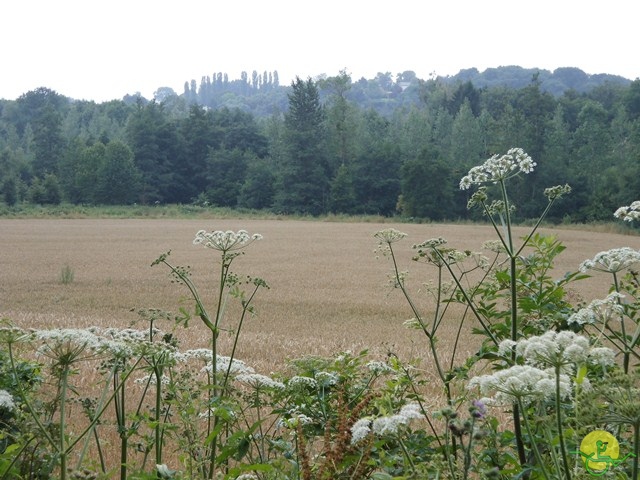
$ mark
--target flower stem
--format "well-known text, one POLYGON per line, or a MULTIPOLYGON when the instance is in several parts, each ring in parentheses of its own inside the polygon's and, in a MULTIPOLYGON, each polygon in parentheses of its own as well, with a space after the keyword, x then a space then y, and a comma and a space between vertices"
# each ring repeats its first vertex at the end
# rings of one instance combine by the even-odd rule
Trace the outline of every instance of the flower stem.
POLYGON ((634 425, 634 457, 633 461, 632 474, 631 478, 635 479, 640 478, 640 445, 640 422, 636 422, 634 425))
POLYGON ((566 477, 569 480, 571 480, 571 470, 569 466, 566 446, 563 429, 561 407, 560 384, 560 365, 555 365, 555 389, 556 417, 560 450, 566 477))
MULTIPOLYGON (((551 480, 548 474, 545 466, 543 460, 539 451, 528 421, 526 415, 523 415, 523 417, 525 428, 531 440, 531 443, 535 458, 542 472, 543 476, 546 480, 551 480)), ((521 399, 519 397, 516 404, 520 409, 524 411, 521 399)))
POLYGON ((60 480, 66 480, 67 476, 67 457, 65 435, 66 398, 69 370, 68 364, 63 367, 63 368, 60 380, 61 384, 60 405, 60 422, 59 426, 60 430, 59 437, 60 471, 60 480))

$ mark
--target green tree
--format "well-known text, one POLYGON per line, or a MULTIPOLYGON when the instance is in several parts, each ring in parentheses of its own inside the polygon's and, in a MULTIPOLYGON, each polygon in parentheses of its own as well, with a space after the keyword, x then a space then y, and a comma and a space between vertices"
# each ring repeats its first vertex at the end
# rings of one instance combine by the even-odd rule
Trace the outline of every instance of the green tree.
POLYGON ((135 202, 139 195, 139 173, 135 166, 133 158, 133 153, 129 147, 120 141, 112 141, 105 146, 104 153, 104 160, 98 170, 95 197, 96 203, 105 204, 130 204, 135 202))
POLYGON ((2 189, 3 198, 6 205, 13 206, 17 204, 18 200, 18 196, 17 183, 14 177, 6 178, 3 184, 2 189))
POLYGON ((625 173, 624 163, 615 160, 615 151, 611 125, 609 119, 609 113, 602 104, 588 99, 584 104, 578 115, 579 126, 573 134, 574 150, 574 160, 572 164, 572 177, 576 178, 584 189, 584 200, 580 210, 580 219, 589 221, 610 220, 611 214, 607 209, 614 210, 618 207, 612 203, 619 194, 619 188, 624 186, 621 175, 625 173), (610 168, 615 164, 616 168, 610 168))
POLYGON ((289 96, 289 110, 285 116, 285 126, 284 137, 286 152, 280 169, 279 186, 276 199, 276 207, 283 212, 319 215, 327 210, 329 191, 328 168, 325 150, 325 137, 323 128, 324 114, 320 101, 318 89, 312 80, 303 81, 298 77, 292 84, 292 91, 289 96))
POLYGON ((333 213, 345 213, 349 214, 354 212, 356 204, 356 200, 352 174, 347 165, 342 164, 338 169, 336 174, 331 183, 330 188, 330 208, 333 213))
POLYGON ((228 207, 236 207, 238 202, 243 184, 245 180, 246 169, 248 164, 256 158, 248 152, 244 152, 237 148, 230 150, 224 148, 216 150, 211 150, 207 158, 207 181, 206 198, 212 205, 228 207))
POLYGON ((244 182, 241 187, 238 202, 239 207, 254 209, 264 209, 271 208, 273 204, 275 192, 275 176, 273 172, 274 168, 272 162, 268 159, 260 159, 256 158, 247 165, 244 182))
POLYGON ((629 119, 632 121, 638 120, 640 117, 640 79, 635 79, 630 85, 624 97, 624 102, 627 113, 628 111, 629 119))
MULTIPOLYGON (((547 129, 550 121, 553 116, 556 104, 552 96, 548 93, 541 91, 541 83, 537 75, 534 75, 530 85, 518 91, 514 104, 517 111, 522 113, 524 121, 521 126, 523 141, 517 145, 522 145, 531 156, 538 159, 543 158, 544 144, 547 129)), ((538 186, 532 186, 533 190, 538 186)))
POLYGON ((62 134, 62 116, 55 110, 53 106, 48 104, 43 109, 33 123, 34 141, 34 157, 33 168, 34 172, 38 177, 48 173, 57 173, 60 160, 63 155, 65 147, 65 140, 62 134))
POLYGON ((61 162, 60 169, 61 184, 66 199, 73 203, 93 203, 96 201, 95 196, 96 187, 98 180, 98 173, 104 162, 105 156, 105 145, 101 142, 88 146, 78 138, 71 142, 61 162))
POLYGON ((374 214, 389 216, 395 213, 397 201, 400 194, 400 180, 401 150, 391 133, 391 125, 388 120, 373 110, 369 110, 363 116, 362 121, 363 125, 362 132, 359 138, 360 144, 359 149, 360 153, 354 163, 352 178, 356 199, 355 213, 374 214))
POLYGON ((58 179, 54 174, 45 174, 43 179, 35 178, 29 189, 29 198, 32 203, 43 205, 56 205, 60 203, 62 198, 61 189, 58 179))
POLYGON ((221 142, 222 133, 214 126, 212 113, 197 105, 191 105, 188 117, 182 120, 180 124, 180 131, 183 144, 180 154, 181 160, 174 167, 176 196, 184 202, 189 201, 207 189, 207 157, 211 148, 217 148, 221 142))
POLYGON ((326 78, 318 82, 321 91, 326 91, 329 95, 326 106, 326 117, 328 153, 330 160, 331 173, 336 172, 337 168, 343 165, 351 165, 357 153, 357 138, 356 107, 346 98, 351 86, 351 78, 343 69, 338 76, 326 78))
POLYGON ((460 165, 466 167, 477 164, 484 157, 483 133, 481 127, 480 121, 475 117, 468 101, 465 101, 460 107, 458 112, 454 119, 452 127, 451 160, 451 164, 460 165))
POLYGON ((176 127, 165 113, 163 107, 155 102, 150 102, 146 104, 138 97, 135 110, 130 117, 127 127, 127 143, 134 153, 134 160, 137 168, 141 174, 141 187, 139 191, 139 201, 146 204, 157 202, 173 202, 182 200, 179 195, 180 189, 176 188, 176 165, 182 158, 178 153, 180 145, 176 127))
POLYGON ((411 217, 426 218, 433 220, 438 220, 455 218, 457 210, 454 206, 454 188, 456 188, 455 180, 452 178, 450 165, 446 162, 438 159, 434 152, 424 151, 420 157, 407 161, 402 167, 401 175, 402 197, 400 204, 403 215, 411 217))

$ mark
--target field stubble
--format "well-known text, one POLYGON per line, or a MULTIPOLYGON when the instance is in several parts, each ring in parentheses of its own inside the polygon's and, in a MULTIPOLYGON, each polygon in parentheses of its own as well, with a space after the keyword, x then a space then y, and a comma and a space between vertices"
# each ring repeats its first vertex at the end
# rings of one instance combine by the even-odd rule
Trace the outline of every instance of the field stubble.
MULTIPOLYGON (((287 360, 307 355, 330 355, 347 349, 355 352, 368 348, 372 355, 382 357, 390 350, 405 360, 418 358, 426 368, 430 362, 426 339, 418 331, 405 329, 403 322, 412 316, 399 291, 389 288, 388 278, 392 265, 386 257, 376 258, 374 232, 392 226, 408 234, 408 238, 395 245, 402 271, 408 269, 413 287, 435 278, 435 269, 411 261, 412 245, 434 237, 446 237, 451 247, 480 251, 483 241, 495 238, 491 227, 470 225, 342 223, 281 220, 182 220, 23 219, 0 221, 0 315, 23 327, 41 328, 102 326, 127 327, 140 318, 134 311, 141 308, 157 308, 177 313, 179 305, 193 310, 185 288, 171 283, 166 267, 149 267, 160 254, 171 250, 170 263, 191 267, 193 279, 211 310, 219 269, 219 253, 191 244, 196 230, 246 230, 264 235, 264 239, 251 245, 232 265, 234 273, 263 277, 272 288, 259 292, 255 302, 258 315, 246 322, 236 356, 263 373, 283 370, 287 360), (67 265, 74 271, 74 282, 62 284, 59 272, 67 265)), ((558 258, 555 277, 577 269, 579 263, 605 249, 627 246, 640 249, 640 237, 582 230, 544 229, 540 232, 554 234, 569 248, 558 258)), ((588 300, 605 297, 610 279, 602 274, 575 284, 574 296, 588 300)), ((182 348, 208 347, 207 329, 194 317, 187 330, 178 330, 182 348)), ((453 315, 441 329, 438 346, 444 352, 450 352, 461 316, 453 315)), ((465 334, 458 353, 462 357, 473 353, 480 339, 465 334)), ((232 335, 221 336, 222 354, 231 352, 232 335)), ((431 312, 434 304, 425 295, 418 297, 424 312, 431 312)), ((238 317, 230 315, 224 327, 234 329, 238 317)), ((523 236, 526 230, 517 228, 516 233, 523 236)))

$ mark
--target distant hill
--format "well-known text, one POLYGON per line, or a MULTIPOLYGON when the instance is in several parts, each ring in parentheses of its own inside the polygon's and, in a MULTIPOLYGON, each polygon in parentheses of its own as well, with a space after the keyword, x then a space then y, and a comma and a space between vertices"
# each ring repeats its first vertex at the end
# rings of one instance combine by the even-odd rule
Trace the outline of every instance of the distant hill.
MULTIPOLYGON (((413 71, 407 71, 394 75, 389 72, 379 72, 374 79, 351 78, 351 85, 345 97, 364 109, 371 108, 385 115, 391 114, 397 107, 420 104, 422 87, 427 83, 436 81, 453 87, 469 82, 477 89, 496 88, 520 89, 530 85, 535 77, 539 83, 541 90, 560 98, 567 90, 583 94, 603 85, 627 87, 632 81, 621 76, 606 74, 589 75, 578 68, 570 67, 559 68, 554 71, 516 66, 501 66, 480 72, 477 68, 464 69, 455 75, 420 80, 413 71)), ((269 116, 287 110, 290 85, 279 84, 277 71, 260 74, 254 71, 251 75, 243 71, 239 79, 231 79, 227 73, 215 73, 210 77, 204 75, 199 83, 194 80, 185 82, 184 90, 180 96, 189 104, 198 104, 215 109, 223 107, 243 109, 259 117, 269 116)), ((161 101, 177 95, 171 88, 161 87, 156 93, 156 100, 161 101)), ((315 77, 319 80, 330 78, 329 74, 322 74, 315 77)), ((137 96, 131 96, 124 101, 134 102, 137 96)), ((321 88, 321 97, 329 93, 321 88)))
POLYGON ((574 90, 579 93, 585 93, 606 83, 616 84, 627 87, 632 81, 618 75, 602 74, 589 75, 577 67, 566 67, 558 68, 552 72, 548 70, 533 68, 525 68, 517 66, 501 66, 494 68, 489 68, 481 72, 476 68, 464 69, 454 76, 440 77, 444 81, 454 83, 463 83, 469 81, 477 88, 501 86, 516 89, 522 88, 529 85, 534 75, 538 75, 542 90, 560 97, 566 90, 574 90))

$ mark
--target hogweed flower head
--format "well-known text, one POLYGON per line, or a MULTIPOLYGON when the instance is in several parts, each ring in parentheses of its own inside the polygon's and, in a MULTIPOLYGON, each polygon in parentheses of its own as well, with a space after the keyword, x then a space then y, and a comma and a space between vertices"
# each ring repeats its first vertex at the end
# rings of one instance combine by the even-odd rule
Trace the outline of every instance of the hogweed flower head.
POLYGON ((255 389, 260 389, 264 388, 281 390, 285 388, 285 385, 281 382, 274 380, 268 376, 256 373, 243 373, 235 377, 237 382, 243 383, 255 389))
POLYGON ((586 260, 579 265, 579 270, 584 273, 590 270, 611 273, 616 273, 631 267, 640 262, 640 251, 627 247, 616 248, 601 252, 595 255, 593 259, 586 260))
POLYGON ((351 444, 354 445, 360 442, 366 438, 371 432, 371 424, 372 422, 370 418, 361 418, 352 425, 351 430, 351 444))
POLYGON ((500 343, 498 353, 505 357, 510 356, 513 349, 520 358, 528 365, 543 369, 550 367, 561 368, 565 372, 567 365, 571 369, 587 363, 605 366, 613 366, 615 354, 610 348, 592 346, 588 338, 570 331, 565 330, 560 332, 549 331, 541 335, 521 339, 516 342, 510 340, 506 340, 500 343))
POLYGON ((425 417, 418 403, 410 403, 403 406, 397 414, 380 417, 373 419, 366 417, 355 422, 351 429, 351 444, 355 445, 364 439, 372 432, 377 435, 381 436, 386 435, 396 435, 405 426, 409 424, 411 420, 425 417))
POLYGON ((287 383, 287 387, 291 389, 298 390, 317 389, 318 385, 317 381, 313 378, 304 376, 292 376, 287 383))
MULTIPOLYGON (((234 358, 232 359, 226 356, 217 355, 216 358, 215 367, 217 373, 221 373, 229 371, 230 374, 251 374, 255 373, 254 369, 246 364, 244 361, 234 358)), ((213 373, 214 365, 212 361, 208 361, 205 367, 201 368, 201 372, 205 372, 209 374, 213 373)))
POLYGON ((0 390, 0 408, 2 408, 7 411, 12 412, 15 408, 15 403, 13 397, 10 393, 5 390, 0 390))
POLYGON ((391 245, 401 240, 407 236, 407 234, 393 228, 389 228, 378 231, 373 235, 378 241, 378 246, 374 251, 377 259, 379 254, 385 257, 391 255, 392 251, 391 245))
POLYGON ((481 185, 489 183, 495 183, 503 181, 520 173, 530 174, 536 165, 529 155, 520 148, 513 148, 503 155, 495 155, 485 161, 482 165, 471 168, 466 176, 463 177, 460 182, 460 190, 468 190, 472 185, 481 185))
MULTIPOLYGON (((510 404, 520 399, 529 401, 540 400, 549 400, 555 397, 556 382, 555 373, 547 369, 544 370, 530 365, 516 365, 507 369, 498 371, 492 374, 473 377, 469 382, 467 388, 472 389, 478 387, 481 393, 486 395, 494 391, 494 397, 482 401, 486 404, 510 404)), ((571 382, 567 375, 561 374, 559 378, 560 392, 561 397, 566 398, 571 395, 571 382)))
POLYGON ((240 250, 257 240, 264 238, 259 234, 250 235, 246 230, 239 230, 236 232, 230 230, 224 231, 220 230, 209 232, 201 230, 196 233, 193 243, 195 245, 202 245, 208 248, 220 251, 224 253, 235 250, 240 250))
POLYGON ((588 305, 569 316, 567 320, 567 324, 590 325, 598 323, 606 324, 612 317, 624 314, 624 307, 620 302, 625 296, 617 292, 613 292, 604 299, 595 299, 588 305))
POLYGON ((380 375, 394 371, 387 363, 379 361, 369 361, 365 366, 369 371, 376 375, 380 375))
POLYGON ((378 239, 380 243, 384 243, 389 244, 394 243, 401 240, 407 236, 407 234, 393 228, 389 228, 378 231, 373 236, 378 239))
POLYGON ((295 411, 293 412, 287 412, 292 416, 280 419, 277 424, 278 428, 296 429, 300 425, 305 425, 314 423, 313 419, 304 414, 295 411))
POLYGON ((544 194, 548 199, 550 201, 558 199, 567 194, 571 193, 571 187, 567 184, 563 185, 559 185, 547 188, 544 190, 544 194))
POLYGON ((640 219, 640 201, 634 201, 628 206, 624 206, 617 209, 614 213, 614 217, 629 222, 640 219))
POLYGON ((590 347, 589 340, 585 337, 570 331, 549 331, 541 335, 521 339, 515 344, 516 353, 523 358, 527 364, 537 366, 542 368, 550 366, 559 366, 571 364, 580 364, 586 361, 590 347))

